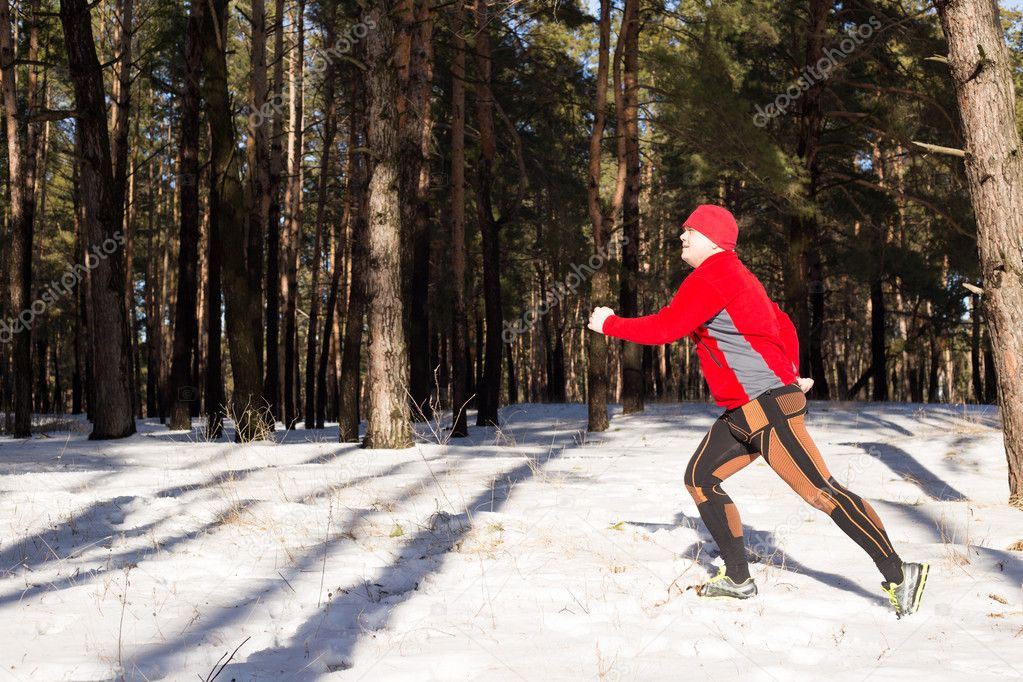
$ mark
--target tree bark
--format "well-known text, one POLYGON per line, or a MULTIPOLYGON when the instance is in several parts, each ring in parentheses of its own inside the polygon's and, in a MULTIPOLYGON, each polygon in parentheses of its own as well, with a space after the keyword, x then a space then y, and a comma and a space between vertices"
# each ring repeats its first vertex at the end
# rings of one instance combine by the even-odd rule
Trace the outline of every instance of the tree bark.
POLYGON ((998 396, 1008 468, 1009 502, 1023 508, 1023 331, 1018 323, 1023 316, 1023 163, 1016 121, 1012 64, 996 5, 992 0, 960 0, 948 2, 939 0, 936 4, 949 47, 948 62, 963 124, 966 173, 977 225, 977 237, 984 284, 985 307, 998 383, 998 396))
POLYGON ((365 39, 367 52, 368 146, 376 161, 370 180, 368 201, 369 223, 367 272, 369 347, 368 370, 369 397, 367 430, 363 447, 393 449, 411 447, 413 443, 408 402, 409 366, 403 324, 404 308, 402 294, 402 237, 398 190, 398 133, 396 104, 398 95, 398 75, 395 60, 397 47, 395 25, 388 0, 374 0, 368 4, 367 25, 374 23, 365 39))
POLYGON ((451 340, 451 397, 452 419, 451 436, 458 438, 468 436, 466 411, 471 398, 468 373, 468 324, 466 300, 465 183, 465 92, 466 42, 464 36, 464 8, 462 0, 457 0, 452 8, 452 43, 454 52, 452 66, 451 141, 451 209, 450 213, 451 229, 451 258, 453 301, 451 340))
POLYGON ((491 87, 491 53, 489 31, 489 0, 476 0, 475 7, 476 28, 475 47, 476 82, 475 87, 477 117, 480 139, 480 152, 476 166, 476 182, 477 216, 481 234, 483 262, 483 283, 486 332, 482 375, 477 387, 477 426, 495 426, 499 424, 498 415, 502 359, 502 312, 500 270, 500 227, 508 215, 502 212, 501 223, 494 217, 492 201, 493 167, 496 154, 496 139, 493 120, 494 102, 491 87))
MULTIPOLYGON (((640 186, 640 170, 638 108, 639 0, 625 0, 620 39, 623 43, 623 109, 618 115, 622 117, 625 148, 625 162, 626 182, 623 209, 623 230, 622 269, 619 302, 622 316, 635 317, 639 315, 638 300, 640 212, 639 208, 640 186)), ((639 412, 644 409, 642 358, 642 346, 622 340, 621 372, 623 414, 639 412)))
POLYGON ((888 401, 888 390, 886 354, 886 310, 884 298, 882 274, 878 273, 872 283, 870 296, 871 306, 871 342, 873 401, 888 401))
POLYGON ((981 362, 981 330, 980 307, 980 296, 973 293, 970 297, 971 339, 971 376, 975 403, 984 403, 984 389, 981 362))
POLYGON ((247 442, 264 436, 264 404, 259 360, 260 346, 251 323, 252 300, 255 296, 250 287, 248 241, 245 234, 247 208, 244 201, 244 193, 238 170, 239 158, 235 148, 235 132, 228 86, 226 56, 227 0, 211 0, 209 20, 211 30, 205 31, 202 58, 205 76, 202 91, 206 102, 210 133, 212 183, 210 192, 211 242, 215 233, 219 236, 225 304, 225 317, 233 380, 231 407, 238 441, 247 442))
POLYGON ((353 102, 353 114, 349 119, 348 156, 346 161, 344 206, 342 218, 333 238, 331 282, 325 309, 325 318, 316 379, 316 428, 324 428, 328 402, 328 392, 337 390, 328 384, 328 367, 331 363, 332 346, 337 344, 338 336, 335 332, 335 315, 339 298, 341 279, 344 268, 345 237, 352 220, 354 204, 352 192, 354 188, 353 181, 356 153, 353 151, 357 143, 354 112, 356 106, 353 102))
POLYGON ((191 4, 186 35, 184 88, 181 97, 178 169, 179 225, 178 277, 172 363, 169 389, 171 404, 169 428, 178 430, 190 429, 193 403, 200 398, 192 376, 192 351, 196 344, 198 332, 197 306, 199 227, 199 180, 200 88, 202 47, 201 40, 205 18, 205 3, 196 2, 191 4))
MULTIPOLYGON (((324 116, 323 149, 320 168, 316 216, 316 234, 313 267, 313 276, 306 363, 306 428, 323 428, 325 420, 327 380, 326 368, 329 357, 334 308, 336 304, 341 267, 340 256, 342 249, 337 247, 332 253, 333 273, 325 311, 325 321, 319 363, 316 357, 318 322, 320 298, 319 287, 319 274, 330 176, 330 151, 333 146, 336 133, 336 118, 335 87, 336 70, 333 61, 328 61, 324 76, 324 116)), ((335 30, 336 4, 330 3, 324 9, 324 32, 327 45, 333 45, 336 40, 335 30)), ((343 224, 349 215, 350 201, 346 195, 343 224)), ((348 163, 345 180, 350 179, 352 164, 348 163)), ((353 156, 349 144, 349 160, 353 156)))
POLYGON ((60 0, 60 14, 77 114, 78 151, 81 166, 79 193, 84 227, 97 263, 91 274, 93 367, 103 367, 92 376, 96 389, 94 427, 89 439, 105 439, 127 437, 135 432, 132 397, 129 331, 125 306, 125 271, 122 247, 125 239, 122 232, 124 199, 122 187, 115 185, 103 87, 103 73, 97 57, 92 31, 90 10, 86 0, 60 0), (98 248, 104 257, 95 254, 98 248))
MULTIPOLYGON (((355 69, 353 73, 351 101, 352 112, 350 125, 354 132, 350 149, 355 159, 349 186, 352 204, 351 255, 351 268, 338 395, 339 442, 358 442, 360 418, 360 371, 366 300, 368 217, 367 193, 372 156, 364 151, 357 152, 353 150, 368 147, 367 118, 366 73, 355 69)), ((355 48, 355 57, 360 61, 366 61, 366 41, 360 41, 355 48)))
MULTIPOLYGON (((270 143, 270 162, 267 194, 269 203, 268 209, 266 255, 267 262, 266 283, 266 353, 264 387, 265 398, 268 402, 269 417, 271 421, 282 418, 280 370, 280 321, 281 293, 280 270, 281 214, 282 210, 280 193, 283 158, 283 113, 275 108, 272 112, 273 121, 270 143)), ((275 102, 281 102, 283 95, 283 77, 284 51, 283 30, 285 10, 285 0, 277 0, 275 7, 273 92, 275 102)))
MULTIPOLYGON (((0 76, 5 117, 10 196, 10 227, 11 231, 9 281, 11 324, 0 328, 0 341, 13 343, 12 356, 13 368, 13 402, 14 418, 10 434, 16 438, 28 438, 31 434, 32 394, 31 377, 32 358, 31 343, 32 312, 31 307, 33 233, 34 229, 38 124, 22 124, 25 106, 19 103, 16 58, 16 45, 13 33, 14 19, 7 0, 0 0, 0 76)), ((31 107, 36 99, 36 68, 29 66, 27 82, 27 105, 31 107)), ((31 42, 38 44, 34 15, 31 42)))
MULTIPOLYGON (((829 394, 828 380, 822 357, 824 306, 824 277, 817 244, 819 227, 815 219, 796 213, 790 216, 788 223, 788 254, 783 273, 786 304, 792 315, 800 341, 800 374, 812 377, 815 382, 810 394, 813 398, 826 399, 829 394)), ((815 202, 821 174, 818 149, 823 122, 821 103, 825 82, 819 80, 812 83, 802 98, 796 147, 796 155, 807 169, 809 177, 804 196, 808 204, 815 202)), ((824 40, 830 9, 833 4, 830 0, 811 0, 804 61, 807 66, 815 65, 824 57, 824 40)))
POLYGON ((430 265, 429 202, 429 146, 432 130, 432 117, 430 95, 432 76, 432 40, 433 18, 430 0, 403 0, 401 4, 401 32, 400 43, 407 54, 402 57, 399 74, 403 95, 399 95, 399 190, 401 194, 402 229, 411 248, 405 250, 403 289, 408 312, 405 327, 410 358, 410 408, 414 421, 428 420, 433 417, 430 402, 432 390, 432 376, 429 354, 422 351, 429 345, 429 316, 428 301, 430 265))
MULTIPOLYGON (((247 315, 256 344, 256 357, 260 379, 264 372, 264 284, 263 273, 266 239, 270 216, 270 153, 267 122, 262 114, 266 108, 268 94, 266 41, 267 37, 267 16, 265 0, 251 0, 251 33, 248 134, 246 144, 248 173, 245 185, 247 213, 246 241, 249 297, 247 315)), ((272 432, 276 422, 268 401, 261 408, 265 429, 272 432)))
MULTIPOLYGON (((316 350, 321 298, 320 285, 320 275, 323 247, 323 232, 326 219, 327 200, 332 160, 331 153, 336 133, 335 68, 333 61, 327 61, 324 77, 324 115, 322 146, 315 220, 315 232, 306 351, 305 429, 312 429, 317 427, 317 405, 318 399, 316 350)), ((324 9, 324 32, 327 45, 333 45, 335 41, 333 26, 335 4, 329 2, 324 9)), ((323 344, 325 348, 329 345, 329 335, 325 332, 323 344)))
POLYGON ((285 214, 285 232, 282 244, 283 270, 281 278, 281 293, 284 304, 284 399, 283 410, 285 427, 289 429, 293 427, 298 418, 298 400, 299 384, 297 370, 298 263, 302 234, 303 172, 302 156, 304 135, 304 22, 305 0, 299 0, 296 7, 294 22, 297 26, 296 45, 291 64, 290 80, 288 151, 288 180, 285 190, 284 206, 285 214))
MULTIPOLYGON (((594 110, 594 122, 590 137, 587 193, 589 217, 592 225, 594 254, 606 254, 609 238, 609 221, 602 208, 600 192, 602 143, 606 120, 609 60, 611 0, 601 0, 600 7, 598 61, 594 110)), ((608 381, 608 340, 603 334, 589 333, 587 337, 587 367, 588 431, 605 431, 609 424, 607 405, 608 381)), ((604 301, 610 297, 610 282, 605 268, 597 268, 592 276, 592 301, 604 301)))

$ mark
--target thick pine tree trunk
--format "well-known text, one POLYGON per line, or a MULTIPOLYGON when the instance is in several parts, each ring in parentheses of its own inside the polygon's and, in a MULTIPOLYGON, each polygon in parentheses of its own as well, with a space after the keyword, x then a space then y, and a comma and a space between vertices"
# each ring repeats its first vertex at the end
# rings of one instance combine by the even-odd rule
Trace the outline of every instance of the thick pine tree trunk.
POLYGON ((430 97, 432 74, 432 39, 433 19, 430 0, 403 0, 401 4, 401 43, 403 54, 399 73, 402 94, 399 100, 399 190, 401 194, 402 229, 410 246, 405 253, 403 291, 408 310, 405 327, 409 346, 411 411, 414 420, 421 421, 433 418, 429 399, 432 392, 432 375, 429 354, 423 351, 429 344, 429 312, 428 307, 430 239, 429 231, 429 142, 432 130, 432 115, 430 97))
POLYGON ((105 257, 94 256, 98 262, 91 273, 92 318, 90 318, 93 367, 103 367, 93 375, 96 398, 93 429, 89 439, 125 438, 135 432, 132 398, 130 344, 125 297, 124 236, 121 232, 123 220, 123 187, 115 186, 103 87, 103 73, 97 57, 93 38, 89 6, 85 0, 61 0, 60 15, 77 113, 78 152, 81 166, 78 189, 87 244, 102 251, 105 257))
MULTIPOLYGON (((815 381, 810 396, 825 400, 829 394, 828 382, 822 356, 824 305, 824 279, 817 241, 819 227, 813 218, 793 214, 788 221, 788 253, 783 274, 786 305, 793 319, 800 341, 800 373, 812 377, 815 381)), ((823 122, 821 103, 825 82, 817 81, 811 84, 802 98, 796 147, 796 155, 808 170, 808 183, 805 189, 805 200, 811 204, 815 201, 820 178, 820 167, 818 149, 823 122)), ((809 66, 817 64, 824 57, 825 35, 830 9, 833 4, 830 0, 810 0, 804 63, 809 66)))
POLYGON ((979 254, 982 268, 986 313, 998 383, 998 395, 1007 461, 1010 503, 1023 507, 1023 330, 1018 323, 1023 316, 1023 161, 1016 121, 1013 67, 994 0, 962 0, 947 2, 935 2, 949 46, 949 66, 963 124, 967 176, 977 225, 979 254))
POLYGON ((368 202, 369 224, 367 273, 369 349, 368 368, 369 398, 367 432, 363 443, 365 448, 405 448, 413 445, 408 403, 409 365, 403 325, 402 272, 403 245, 398 194, 398 130, 395 105, 398 97, 398 75, 395 62, 396 40, 395 22, 390 13, 391 1, 374 0, 369 4, 368 17, 376 26, 366 37, 367 61, 366 82, 368 102, 368 146, 376 161, 370 178, 368 202))
POLYGON ((197 306, 199 229, 199 160, 201 55, 202 51, 201 38, 205 14, 205 3, 192 3, 186 35, 185 66, 185 81, 181 99, 180 122, 178 195, 180 204, 180 231, 178 261, 178 278, 172 364, 170 378, 170 429, 190 429, 193 404, 199 397, 192 376, 192 351, 196 344, 198 332, 197 306))
POLYGON ((211 237, 218 231, 225 302, 225 316, 233 382, 231 411, 236 430, 236 440, 244 442, 265 436, 263 423, 264 405, 259 357, 260 344, 251 324, 252 298, 259 298, 250 289, 248 241, 245 236, 246 209, 242 184, 238 176, 239 156, 235 147, 235 134, 227 77, 226 46, 217 36, 224 37, 227 21, 227 0, 212 0, 209 18, 219 30, 204 31, 203 62, 204 71, 203 96, 207 103, 210 137, 212 182, 210 191, 211 237))

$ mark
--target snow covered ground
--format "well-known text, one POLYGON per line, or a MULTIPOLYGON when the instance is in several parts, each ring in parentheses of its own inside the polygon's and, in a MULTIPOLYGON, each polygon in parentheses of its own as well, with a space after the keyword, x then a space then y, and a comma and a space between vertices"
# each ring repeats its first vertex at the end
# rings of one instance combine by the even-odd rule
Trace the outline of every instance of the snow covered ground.
POLYGON ((792 680, 1023 679, 1023 552, 1008 549, 1023 538, 1023 513, 1006 505, 1006 464, 995 410, 986 407, 814 403, 808 423, 835 477, 873 502, 903 558, 933 563, 920 613, 897 621, 879 587, 881 579, 869 558, 824 515, 809 507, 760 460, 732 477, 725 486, 741 510, 760 596, 747 602, 703 601, 689 588, 715 573, 716 550, 680 480, 689 457, 719 410, 709 405, 650 405, 644 414, 624 416, 615 407, 609 432, 587 436, 585 405, 517 405, 503 409, 501 430, 472 428, 472 438, 444 443, 425 425, 414 449, 372 452, 336 443, 336 428, 278 434, 280 442, 251 445, 212 442, 144 420, 139 435, 120 441, 89 443, 83 422, 68 422, 27 442, 0 439, 0 680, 197 680, 232 680, 792 680))

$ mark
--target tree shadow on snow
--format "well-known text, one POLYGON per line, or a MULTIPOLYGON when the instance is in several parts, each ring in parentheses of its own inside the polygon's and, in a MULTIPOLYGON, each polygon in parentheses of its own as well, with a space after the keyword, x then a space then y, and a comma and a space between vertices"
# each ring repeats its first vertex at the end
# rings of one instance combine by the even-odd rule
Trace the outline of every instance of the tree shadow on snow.
MULTIPOLYGON (((564 448, 556 448, 541 460, 531 458, 501 476, 466 505, 466 511, 452 516, 445 516, 422 528, 397 550, 397 556, 373 578, 360 580, 341 588, 281 646, 264 649, 249 656, 242 662, 228 666, 223 673, 226 679, 254 679, 262 672, 268 679, 313 680, 327 671, 345 670, 351 667, 355 648, 360 639, 386 627, 396 605, 410 598, 424 579, 441 568, 444 555, 452 551, 471 528, 471 514, 497 511, 504 505, 516 485, 533 477, 541 464, 562 455, 564 448), (282 665, 295 668, 282 670, 282 665)), ((300 564, 317 568, 323 560, 322 547, 303 559, 300 564)), ((135 664, 148 675, 147 668, 159 658, 147 652, 135 664)), ((211 624, 207 619, 207 630, 227 624, 219 616, 211 624)), ((222 614, 228 621, 241 616, 236 608, 222 614)), ((182 646, 180 642, 170 648, 160 647, 168 655, 182 646)))
POLYGON ((924 466, 904 450, 890 444, 874 442, 859 442, 857 443, 838 443, 839 445, 856 446, 862 448, 864 452, 878 460, 903 479, 915 485, 931 499, 941 501, 968 501, 967 497, 924 466))

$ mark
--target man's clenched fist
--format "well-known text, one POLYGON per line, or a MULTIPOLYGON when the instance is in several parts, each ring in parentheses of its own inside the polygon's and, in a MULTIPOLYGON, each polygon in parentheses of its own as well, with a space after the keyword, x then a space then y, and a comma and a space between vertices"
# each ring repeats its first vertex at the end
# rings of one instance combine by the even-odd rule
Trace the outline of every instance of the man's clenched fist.
POLYGON ((797 382, 801 390, 805 393, 809 391, 814 384, 814 380, 812 378, 802 377, 797 378, 797 382))
POLYGON ((601 306, 599 306, 594 308, 594 309, 590 316, 588 323, 588 327, 594 331, 601 333, 603 333, 603 326, 606 319, 615 313, 612 308, 601 306))

